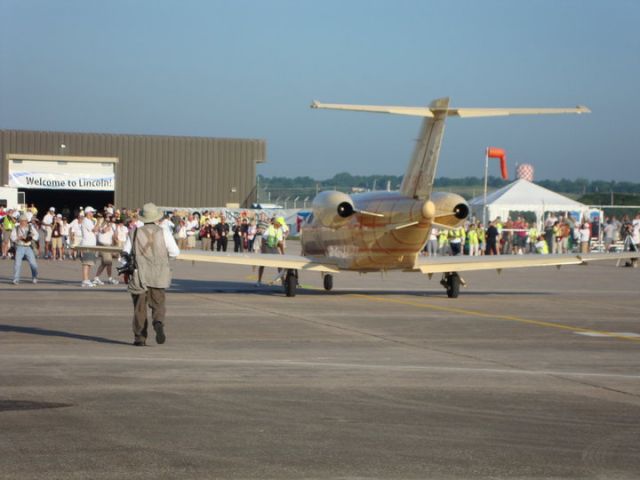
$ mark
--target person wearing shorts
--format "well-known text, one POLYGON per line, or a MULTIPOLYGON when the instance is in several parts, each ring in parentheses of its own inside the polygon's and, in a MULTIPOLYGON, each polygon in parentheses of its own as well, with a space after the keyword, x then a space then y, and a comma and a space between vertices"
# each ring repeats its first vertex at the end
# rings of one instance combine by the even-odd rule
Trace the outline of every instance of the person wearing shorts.
MULTIPOLYGON (((85 217, 81 224, 81 236, 80 247, 89 247, 97 245, 97 240, 96 233, 98 228, 92 217, 96 210, 89 206, 84 209, 85 217)), ((84 251, 82 255, 82 287, 88 288, 95 287, 94 283, 90 279, 90 272, 96 261, 96 255, 95 251, 84 251)))
POLYGON ((62 214, 57 214, 52 226, 51 241, 52 260, 62 260, 64 253, 63 247, 62 224, 62 214))
MULTIPOLYGON (((96 272, 93 282, 96 285, 104 285, 104 282, 100 278, 100 276, 105 269, 109 278, 105 282, 115 285, 119 283, 117 279, 112 276, 113 253, 109 252, 101 252, 97 255, 100 259, 100 264, 96 272)), ((99 228, 97 236, 97 243, 102 246, 114 246, 115 242, 115 225, 113 222, 111 217, 107 217, 104 222, 99 228)))

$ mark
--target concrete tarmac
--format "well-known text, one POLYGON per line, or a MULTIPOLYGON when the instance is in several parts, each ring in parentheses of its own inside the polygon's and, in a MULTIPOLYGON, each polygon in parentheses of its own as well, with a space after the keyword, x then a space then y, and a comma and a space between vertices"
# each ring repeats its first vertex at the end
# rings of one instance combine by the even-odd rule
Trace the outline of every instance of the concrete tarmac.
POLYGON ((615 261, 583 266, 464 274, 468 284, 458 299, 448 299, 438 281, 419 274, 339 274, 334 279, 334 292, 322 292, 320 274, 303 274, 297 297, 287 299, 279 287, 256 288, 251 268, 175 262, 175 282, 168 294, 167 344, 157 346, 151 337, 146 347, 132 347, 132 303, 123 285, 81 289, 79 263, 41 261, 41 283, 10 284, 13 262, 0 260, 0 479, 98 479, 195 478, 291 479, 310 478, 371 479, 473 478, 490 479, 577 478, 640 479, 640 270, 615 266, 615 261))

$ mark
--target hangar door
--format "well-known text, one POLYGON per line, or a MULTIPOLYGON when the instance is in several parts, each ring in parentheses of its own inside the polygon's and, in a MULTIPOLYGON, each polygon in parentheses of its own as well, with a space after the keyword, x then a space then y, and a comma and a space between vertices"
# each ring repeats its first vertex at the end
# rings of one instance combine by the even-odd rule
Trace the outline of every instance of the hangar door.
POLYGON ((8 175, 9 185, 17 188, 25 194, 25 202, 35 204, 39 211, 44 212, 52 205, 59 211, 68 211, 67 216, 73 216, 80 206, 90 205, 97 209, 114 202, 115 182, 116 184, 115 168, 118 158, 106 157, 80 157, 58 156, 18 155, 8 156, 8 175))

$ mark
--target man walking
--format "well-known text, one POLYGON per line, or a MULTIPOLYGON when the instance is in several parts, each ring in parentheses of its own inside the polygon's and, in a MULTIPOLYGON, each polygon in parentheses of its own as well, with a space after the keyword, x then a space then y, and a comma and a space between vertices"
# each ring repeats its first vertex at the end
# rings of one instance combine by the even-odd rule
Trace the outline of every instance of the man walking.
POLYGON ((38 240, 38 231, 28 221, 28 217, 23 213, 19 218, 19 225, 11 231, 11 240, 15 245, 14 284, 18 286, 20 279, 21 269, 23 258, 27 259, 31 268, 32 278, 32 283, 36 284, 38 275, 36 259, 31 244, 32 240, 38 240))
POLYGON ((143 207, 138 218, 145 224, 133 231, 128 238, 123 251, 132 255, 135 266, 135 270, 129 281, 128 290, 132 297, 134 307, 133 328, 135 346, 145 346, 148 328, 147 309, 147 304, 152 312, 153 327, 156 334, 156 343, 163 344, 166 340, 164 325, 166 308, 165 303, 165 291, 171 284, 171 272, 169 264, 169 258, 177 257, 180 252, 173 237, 169 231, 156 223, 163 217, 163 213, 152 203, 147 203, 143 207))

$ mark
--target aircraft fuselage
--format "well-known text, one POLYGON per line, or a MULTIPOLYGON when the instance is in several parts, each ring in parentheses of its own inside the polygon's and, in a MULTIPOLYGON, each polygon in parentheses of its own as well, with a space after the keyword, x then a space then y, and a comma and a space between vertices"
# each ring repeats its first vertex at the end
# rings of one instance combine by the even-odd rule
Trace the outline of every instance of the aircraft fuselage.
POLYGON ((424 216, 425 201, 408 198, 397 192, 372 192, 351 195, 355 214, 343 219, 338 218, 337 225, 328 226, 320 221, 319 212, 314 208, 313 216, 301 226, 301 238, 303 255, 337 265, 344 270, 353 270, 362 272, 401 269, 413 269, 416 257, 425 244, 431 228, 431 221, 424 216))

